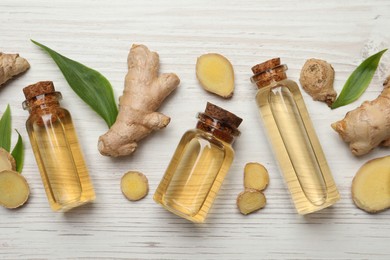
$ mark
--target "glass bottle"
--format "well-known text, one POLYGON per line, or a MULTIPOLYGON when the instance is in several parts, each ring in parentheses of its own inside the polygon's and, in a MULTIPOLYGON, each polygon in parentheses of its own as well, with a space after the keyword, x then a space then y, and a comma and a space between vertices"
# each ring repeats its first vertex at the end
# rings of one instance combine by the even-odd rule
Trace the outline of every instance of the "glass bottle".
POLYGON ((59 101, 62 97, 60 92, 56 92, 52 81, 42 81, 24 88, 23 91, 26 99, 23 103, 23 108, 29 111, 30 115, 26 122, 26 126, 35 157, 38 165, 43 183, 50 206, 55 211, 65 211, 94 200, 95 194, 82 153, 80 149, 77 137, 71 117, 68 111, 61 107, 59 101))
POLYGON ((332 205, 339 200, 340 196, 332 176, 324 154, 314 129, 298 86, 295 82, 288 79, 286 74, 287 66, 283 64, 281 66, 279 57, 256 65, 251 69, 255 75, 251 77, 251 81, 258 87, 258 91, 256 95, 256 101, 260 111, 261 116, 286 183, 289 190, 298 213, 303 215, 317 211, 332 205))
POLYGON ((205 112, 197 114, 198 122, 195 129, 187 131, 183 136, 163 177, 154 195, 154 200, 168 210, 178 215, 191 221, 200 223, 204 221, 209 210, 234 159, 234 151, 231 146, 235 139, 240 133, 238 127, 243 120, 232 113, 208 102, 205 112))

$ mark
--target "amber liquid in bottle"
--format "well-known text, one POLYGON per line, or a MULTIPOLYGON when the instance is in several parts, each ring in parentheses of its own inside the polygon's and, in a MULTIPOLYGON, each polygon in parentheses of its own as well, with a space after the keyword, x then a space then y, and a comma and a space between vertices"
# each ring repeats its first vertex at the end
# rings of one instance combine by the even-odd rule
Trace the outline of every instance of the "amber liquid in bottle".
MULTIPOLYGON (((199 128, 185 133, 180 142, 177 148, 162 180, 154 196, 154 200, 170 211, 193 222, 204 222, 208 212, 234 159, 234 152, 231 146, 232 139, 224 139, 222 135, 219 138, 210 131, 205 131, 199 128)), ((208 123, 214 124, 211 118, 206 118, 211 120, 208 123)), ((199 116, 200 120, 203 120, 202 115, 199 116)), ((216 125, 209 127, 216 127, 216 125)))
POLYGON ((298 213, 302 214, 306 214, 314 212, 332 205, 339 200, 339 194, 320 144, 311 121, 298 86, 295 82, 286 79, 285 72, 286 68, 283 64, 273 70, 264 73, 269 73, 261 76, 262 82, 257 82, 258 86, 260 85, 256 98, 260 113, 281 169, 298 213))
MULTIPOLYGON (((54 90, 49 89, 46 93, 26 101, 25 104, 26 108, 30 110, 30 116, 26 123, 28 133, 33 150, 41 175, 44 186, 51 208, 55 211, 65 211, 91 201, 95 199, 95 194, 81 150, 78 141, 71 117, 68 111, 60 107, 58 100, 61 97, 59 92, 49 92, 54 90)), ((43 84, 41 82, 36 84, 43 84)), ((45 84, 51 85, 45 82, 45 84)))

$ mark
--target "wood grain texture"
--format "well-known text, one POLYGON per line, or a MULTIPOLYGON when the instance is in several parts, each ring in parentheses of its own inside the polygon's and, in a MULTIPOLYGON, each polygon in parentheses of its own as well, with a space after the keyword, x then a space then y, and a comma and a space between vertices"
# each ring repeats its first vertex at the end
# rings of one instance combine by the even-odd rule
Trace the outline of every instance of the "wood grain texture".
MULTIPOLYGON (((238 259, 390 259, 390 211, 375 215, 367 214, 355 208, 351 199, 350 189, 352 178, 360 166, 367 160, 389 154, 389 149, 377 149, 367 156, 355 158, 329 125, 342 118, 346 112, 354 108, 364 100, 374 98, 380 93, 385 74, 389 72, 389 62, 383 65, 365 94, 356 103, 331 111, 322 103, 312 101, 309 96, 303 93, 308 109, 342 197, 340 201, 331 208, 303 217, 296 214, 267 141, 254 101, 255 89, 249 81, 251 65, 279 55, 289 67, 288 76, 297 82, 301 68, 307 58, 320 58, 332 63, 336 72, 335 90, 340 91, 347 77, 365 56, 390 45, 388 29, 390 25, 390 2, 386 0, 310 1, 231 1, 227 0, 186 2, 177 0, 165 1, 106 1, 86 0, 51 1, 47 0, 23 1, 1 0, 0 5, 0 51, 18 53, 29 60, 32 69, 0 90, 0 115, 8 102, 12 107, 13 127, 20 130, 26 145, 26 159, 23 173, 30 185, 32 194, 27 205, 17 210, 0 209, 0 259, 7 259, 238 259), (114 159, 103 157, 97 151, 97 138, 106 131, 106 124, 74 94, 51 59, 28 40, 36 40, 103 73, 113 84, 116 97, 121 94, 126 70, 126 57, 132 43, 143 43, 160 54, 162 72, 176 72, 181 79, 181 85, 159 110, 173 119, 168 127, 144 140, 135 154, 128 158, 114 159), (242 134, 235 144, 236 158, 205 224, 196 225, 172 215, 153 202, 152 196, 184 131, 195 126, 195 114, 203 109, 207 101, 211 101, 243 117, 244 121, 240 127, 242 134), (42 80, 52 80, 64 97, 62 104, 72 113, 97 195, 96 202, 63 214, 55 213, 50 210, 24 126, 28 113, 22 110, 22 87, 42 80), (210 52, 221 53, 230 59, 235 69, 236 88, 233 99, 226 101, 206 92, 199 86, 194 71, 197 56, 210 52), (266 193, 268 203, 265 209, 255 214, 242 216, 235 207, 235 200, 243 185, 243 167, 249 161, 261 162, 268 168, 271 180, 266 193), (128 202, 120 192, 120 178, 128 170, 143 171, 149 177, 151 193, 143 200, 135 203, 128 202)), ((390 61, 388 52, 382 60, 390 61)))

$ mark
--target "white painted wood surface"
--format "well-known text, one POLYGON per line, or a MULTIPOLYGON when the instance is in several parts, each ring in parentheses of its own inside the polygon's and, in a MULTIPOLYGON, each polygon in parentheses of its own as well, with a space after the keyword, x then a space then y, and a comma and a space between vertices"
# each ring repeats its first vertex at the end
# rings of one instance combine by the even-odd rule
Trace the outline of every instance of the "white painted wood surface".
POLYGON ((29 60, 31 67, 29 71, 0 90, 0 115, 8 103, 12 106, 13 126, 20 131, 26 143, 26 156, 23 174, 28 179, 32 193, 28 204, 17 210, 0 209, 0 259, 49 259, 71 258, 100 259, 117 258, 140 259, 390 259, 390 211, 375 215, 366 214, 352 204, 350 190, 352 178, 360 166, 369 159, 390 154, 390 149, 377 149, 368 155, 355 158, 329 125, 365 100, 374 98, 381 92, 381 86, 389 67, 389 52, 383 58, 383 62, 370 87, 359 101, 333 111, 303 93, 305 100, 342 197, 334 207, 303 217, 296 214, 261 126, 254 99, 256 90, 249 81, 251 65, 279 55, 289 67, 288 76, 298 81, 300 69, 306 59, 316 57, 329 61, 337 71, 335 85, 338 93, 348 76, 364 57, 390 45, 390 2, 385 0, 369 1, 225 1, 111 1, 52 1, 46 0, 24 1, 1 0, 0 5, 0 52, 17 52, 29 60), (181 86, 159 110, 173 118, 168 127, 144 140, 135 154, 129 158, 113 159, 101 156, 96 149, 97 137, 106 131, 106 124, 74 94, 51 59, 28 40, 34 39, 70 57, 102 72, 112 83, 117 97, 121 94, 128 50, 132 43, 143 43, 160 54, 163 72, 175 72, 181 77, 181 86), (203 109, 207 101, 214 102, 242 116, 244 121, 241 127, 242 135, 235 144, 236 158, 205 224, 199 225, 192 224, 171 214, 153 202, 152 196, 184 131, 195 126, 195 114, 203 109), (28 113, 21 108, 23 86, 43 80, 52 80, 64 96, 63 105, 72 113, 97 194, 96 202, 64 214, 52 212, 49 207, 24 126, 28 113), (218 52, 229 58, 235 67, 236 87, 232 100, 223 100, 206 92, 200 88, 195 76, 196 57, 206 52, 218 52), (266 192, 268 203, 264 210, 248 216, 239 215, 235 205, 236 196, 242 189, 243 166, 250 161, 262 162, 269 170, 272 182, 266 192), (119 183, 121 177, 127 170, 140 170, 148 176, 150 183, 150 194, 142 201, 130 203, 121 195, 119 183))

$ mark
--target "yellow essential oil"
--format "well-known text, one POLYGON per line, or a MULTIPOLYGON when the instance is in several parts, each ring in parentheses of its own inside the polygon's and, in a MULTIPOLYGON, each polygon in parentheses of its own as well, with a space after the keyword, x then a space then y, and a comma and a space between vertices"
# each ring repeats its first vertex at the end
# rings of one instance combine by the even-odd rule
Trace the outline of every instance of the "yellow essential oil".
POLYGON ((242 121, 242 119, 227 111, 208 102, 205 113, 198 114, 199 120, 196 129, 186 132, 182 138, 165 173, 163 178, 154 195, 154 200, 168 210, 176 214, 193 222, 204 222, 208 212, 234 159, 234 151, 231 146, 235 138, 240 132, 236 129, 242 121))
POLYGON ((314 129, 298 86, 294 81, 288 80, 285 72, 287 69, 287 65, 280 65, 280 59, 273 59, 253 67, 252 71, 256 74, 250 79, 255 83, 259 89, 256 96, 256 101, 275 154, 296 208, 299 214, 308 214, 322 209, 332 205, 339 200, 340 196, 332 176, 324 154, 314 129))
POLYGON ((52 82, 39 82, 23 89, 26 99, 23 105, 30 113, 26 126, 35 157, 39 168, 44 186, 51 208, 55 211, 65 211, 94 200, 95 194, 77 137, 70 114, 66 109, 60 107, 59 101, 62 97, 60 92, 55 92, 52 82))

